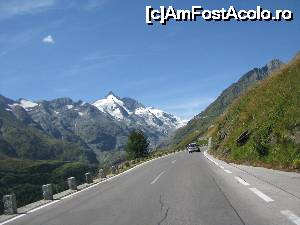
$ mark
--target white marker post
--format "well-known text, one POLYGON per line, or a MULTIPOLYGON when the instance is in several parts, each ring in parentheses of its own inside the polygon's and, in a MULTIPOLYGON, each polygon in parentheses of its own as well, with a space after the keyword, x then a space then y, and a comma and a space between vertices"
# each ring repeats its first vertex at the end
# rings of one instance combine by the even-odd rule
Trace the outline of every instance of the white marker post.
POLYGON ((17 206, 16 195, 14 194, 10 194, 12 195, 5 195, 3 196, 4 208, 4 214, 8 215, 17 214, 17 206))
POLYGON ((67 181, 68 183, 69 189, 72 190, 77 190, 76 178, 74 177, 70 177, 70 179, 69 177, 67 181))
POLYGON ((42 188, 43 196, 44 200, 53 200, 53 191, 52 184, 46 184, 48 185, 43 185, 42 188))
POLYGON ((103 169, 100 169, 99 172, 99 177, 103 179, 104 178, 106 178, 106 175, 103 169))
POLYGON ((89 171, 88 173, 85 173, 86 183, 88 184, 93 183, 92 175, 89 171))
POLYGON ((209 151, 212 147, 212 137, 209 137, 208 142, 208 149, 209 151))

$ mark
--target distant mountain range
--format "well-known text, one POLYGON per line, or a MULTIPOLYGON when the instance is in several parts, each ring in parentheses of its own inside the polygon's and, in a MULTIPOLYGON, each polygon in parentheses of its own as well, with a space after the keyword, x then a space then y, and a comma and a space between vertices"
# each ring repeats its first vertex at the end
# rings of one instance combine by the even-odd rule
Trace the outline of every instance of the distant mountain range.
POLYGON ((235 83, 234 83, 224 90, 218 98, 213 102, 203 111, 197 115, 184 126, 176 131, 174 135, 167 144, 172 146, 176 146, 180 148, 184 147, 188 143, 204 133, 216 118, 226 111, 229 105, 231 104, 247 90, 255 85, 259 82, 265 79, 272 73, 280 68, 284 65, 280 60, 276 59, 271 61, 263 67, 259 68, 255 68, 251 70, 245 74, 235 83))
MULTIPOLYGON (((98 154, 107 151, 124 149, 128 135, 133 129, 139 129, 143 131, 148 138, 153 149, 161 140, 166 139, 173 131, 185 124, 181 119, 163 111, 152 107, 147 107, 133 99, 129 98, 121 98, 110 91, 105 98, 90 104, 82 101, 75 102, 69 98, 61 98, 48 101, 39 101, 35 102, 24 99, 20 99, 16 101, 1 96, 1 103, 0 108, 5 115, 11 118, 11 120, 16 120, 19 126, 32 129, 52 140, 61 140, 67 143, 74 143, 86 152, 94 152, 98 154)), ((7 142, 0 125, 0 137, 7 142)), ((25 145, 27 145, 26 139, 23 139, 25 145)), ((25 134, 26 137, 27 130, 23 130, 25 134)), ((0 119, 5 120, 1 115, 0 119)), ((19 148, 15 146, 11 148, 19 148)))
MULTIPOLYGON (((0 107, 1 112, 0 119, 0 137, 1 145, 6 146, 5 151, 18 156, 19 147, 25 152, 38 147, 40 149, 47 147, 49 149, 53 148, 48 145, 40 146, 33 142, 25 138, 28 133, 37 133, 41 135, 40 139, 47 139, 49 143, 59 146, 62 141, 65 146, 71 144, 77 146, 77 151, 82 152, 76 156, 72 153, 67 154, 62 147, 56 154, 51 156, 51 158, 70 159, 80 158, 95 161, 95 153, 99 155, 116 150, 124 150, 128 135, 133 129, 140 129, 145 133, 149 140, 152 148, 158 147, 160 143, 166 141, 171 147, 175 145, 180 148, 205 132, 215 119, 219 116, 227 109, 229 105, 247 90, 266 78, 274 71, 282 67, 283 63, 279 60, 273 60, 262 68, 256 68, 248 72, 244 75, 235 83, 223 91, 217 99, 202 112, 189 121, 187 125, 179 118, 173 115, 152 107, 147 107, 135 100, 130 98, 122 98, 110 91, 105 98, 96 101, 92 103, 88 103, 81 101, 74 101, 69 98, 61 98, 48 101, 32 101, 24 99, 20 99, 15 101, 2 96, 0 107), (16 146, 16 141, 12 136, 13 132, 7 132, 12 127, 23 128, 18 130, 18 135, 22 135, 21 140, 25 142, 22 147, 20 140, 16 146), (7 118, 14 123, 5 123, 7 118), (28 146, 27 150, 23 150, 24 146, 28 146), (6 130, 2 124, 6 124, 6 130), (170 134, 174 134, 171 139, 170 134)), ((24 152, 22 157, 34 159, 47 159, 47 157, 39 157, 37 152, 28 157, 24 152)), ((7 154, 2 151, 2 155, 7 154)))
POLYGON ((0 95, 0 159, 12 158, 16 158, 38 160, 49 160, 72 161, 87 161, 91 163, 97 163, 97 161, 95 153, 82 143, 73 143, 60 139, 56 139, 44 132, 40 124, 36 123, 26 111, 27 108, 32 106, 30 102, 21 100, 21 104, 0 95), (21 106, 21 105, 25 106, 25 109, 21 106))

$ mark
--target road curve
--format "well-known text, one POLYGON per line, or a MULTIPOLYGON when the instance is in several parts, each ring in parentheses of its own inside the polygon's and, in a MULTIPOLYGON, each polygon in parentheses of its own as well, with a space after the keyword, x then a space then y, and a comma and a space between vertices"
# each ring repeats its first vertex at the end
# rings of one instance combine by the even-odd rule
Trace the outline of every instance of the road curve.
POLYGON ((30 213, 6 224, 11 225, 241 225, 245 224, 262 225, 282 224, 287 225, 300 225, 300 219, 297 224, 297 217, 300 201, 287 193, 274 190, 275 187, 264 184, 252 177, 244 176, 226 165, 209 159, 202 153, 192 153, 182 152, 152 161, 129 172, 65 199, 58 201, 53 204, 30 213))

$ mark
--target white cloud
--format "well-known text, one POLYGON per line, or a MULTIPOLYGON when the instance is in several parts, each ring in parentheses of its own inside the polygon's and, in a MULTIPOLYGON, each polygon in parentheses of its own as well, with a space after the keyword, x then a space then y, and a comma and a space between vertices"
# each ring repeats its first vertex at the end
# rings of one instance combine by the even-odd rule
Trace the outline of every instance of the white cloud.
POLYGON ((54 44, 55 43, 53 37, 50 35, 47 36, 42 39, 42 43, 43 42, 47 44, 54 44))
POLYGON ((0 19, 6 19, 14 16, 28 14, 38 12, 44 9, 52 6, 55 4, 55 0, 5 0, 0 0, 0 19))

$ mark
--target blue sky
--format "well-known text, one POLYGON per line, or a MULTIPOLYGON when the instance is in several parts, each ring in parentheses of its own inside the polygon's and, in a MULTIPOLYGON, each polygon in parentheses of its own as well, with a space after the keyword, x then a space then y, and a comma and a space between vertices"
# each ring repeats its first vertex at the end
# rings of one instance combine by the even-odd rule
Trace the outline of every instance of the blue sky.
POLYGON ((254 67, 262 66, 275 57, 287 62, 300 50, 300 0, 235 1, 215 0, 208 1, 192 0, 163 1, 139 0, 124 1, 110 0, 8 0, 0 0, 0 93, 12 99, 25 98, 34 100, 70 97, 75 100, 93 101, 104 97, 110 89, 120 96, 134 98, 146 105, 160 108, 184 118, 189 118, 201 111, 219 95, 221 91, 235 81, 243 74, 254 67), (199 5, 209 9, 218 9, 232 5, 239 9, 252 9, 259 5, 267 9, 291 9, 294 13, 294 20, 289 22, 205 22, 200 20, 196 22, 170 22, 166 27, 159 24, 152 26, 145 25, 145 5, 156 7, 160 5, 173 6, 179 9, 189 9, 194 5, 199 5))

